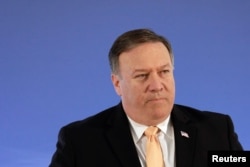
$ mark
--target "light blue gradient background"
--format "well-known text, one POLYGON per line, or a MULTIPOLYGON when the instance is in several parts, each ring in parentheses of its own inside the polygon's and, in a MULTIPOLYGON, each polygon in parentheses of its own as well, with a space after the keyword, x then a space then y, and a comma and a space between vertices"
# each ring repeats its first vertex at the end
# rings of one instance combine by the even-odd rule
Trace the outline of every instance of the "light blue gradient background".
POLYGON ((110 79, 110 73, 107 56, 109 49, 116 37, 127 30, 144 27, 152 29, 168 38, 173 46, 175 57, 176 103, 192 106, 196 108, 229 114, 233 119, 240 141, 246 150, 250 150, 249 114, 250 102, 250 74, 250 0, 135 0, 107 0, 103 1, 91 0, 74 0, 70 1, 62 0, 0 0, 0 167, 41 167, 48 166, 56 145, 58 130, 64 125, 76 120, 85 118, 118 103, 119 99, 114 92, 110 79))

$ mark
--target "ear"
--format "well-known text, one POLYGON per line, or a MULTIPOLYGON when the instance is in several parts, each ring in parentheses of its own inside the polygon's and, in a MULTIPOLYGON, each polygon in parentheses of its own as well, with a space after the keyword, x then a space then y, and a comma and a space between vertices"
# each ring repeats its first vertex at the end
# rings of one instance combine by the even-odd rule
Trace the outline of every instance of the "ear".
POLYGON ((120 77, 118 75, 114 74, 112 74, 111 77, 112 82, 115 90, 118 96, 121 96, 122 95, 121 91, 120 82, 120 77))

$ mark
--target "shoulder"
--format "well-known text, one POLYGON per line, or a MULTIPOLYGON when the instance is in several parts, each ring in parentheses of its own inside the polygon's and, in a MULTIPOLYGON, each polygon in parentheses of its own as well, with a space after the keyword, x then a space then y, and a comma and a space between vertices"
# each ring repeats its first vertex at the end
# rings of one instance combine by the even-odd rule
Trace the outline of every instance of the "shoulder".
POLYGON ((94 115, 81 120, 70 123, 62 127, 59 132, 59 136, 62 140, 66 141, 70 139, 71 143, 80 143, 83 141, 96 142, 103 139, 104 134, 112 129, 125 126, 127 117, 126 117, 121 105, 119 104, 118 104, 102 111, 94 115))
POLYGON ((62 127, 59 132, 58 137, 59 141, 61 141, 62 145, 66 144, 67 143, 73 143, 71 144, 75 145, 78 143, 82 143, 82 141, 87 141, 91 142, 99 140, 102 136, 103 132, 107 129, 108 124, 107 123, 110 118, 111 117, 115 114, 117 110, 117 106, 113 106, 98 113, 84 119, 72 122, 62 127), (88 134, 87 136, 85 135, 88 134))
POLYGON ((174 124, 177 125, 182 128, 187 127, 193 128, 197 130, 197 137, 199 137, 199 140, 202 141, 201 145, 207 145, 212 143, 214 148, 214 143, 216 143, 218 147, 219 148, 237 150, 242 150, 242 147, 239 141, 238 142, 238 137, 234 130, 234 126, 230 116, 225 114, 214 112, 202 110, 186 106, 180 105, 174 105, 174 107, 171 116, 172 119, 174 124))
POLYGON ((102 127, 107 123, 109 119, 115 115, 116 113, 120 111, 120 106, 118 105, 116 105, 99 112, 96 114, 88 117, 81 120, 75 121, 68 124, 63 127, 63 129, 70 129, 70 130, 82 128, 93 128, 102 127))
POLYGON ((187 120, 193 122, 201 123, 202 122, 216 122, 220 123, 230 121, 231 123, 231 119, 229 115, 224 114, 212 111, 202 110, 195 108, 187 106, 176 104, 175 103, 173 111, 173 115, 177 116, 179 118, 187 120))

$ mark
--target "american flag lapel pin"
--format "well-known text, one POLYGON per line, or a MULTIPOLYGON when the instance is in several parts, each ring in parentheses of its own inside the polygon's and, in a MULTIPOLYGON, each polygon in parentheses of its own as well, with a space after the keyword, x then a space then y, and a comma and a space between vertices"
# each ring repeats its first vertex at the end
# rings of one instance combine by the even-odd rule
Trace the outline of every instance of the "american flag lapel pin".
POLYGON ((180 132, 182 137, 189 138, 189 134, 187 132, 181 131, 180 132))

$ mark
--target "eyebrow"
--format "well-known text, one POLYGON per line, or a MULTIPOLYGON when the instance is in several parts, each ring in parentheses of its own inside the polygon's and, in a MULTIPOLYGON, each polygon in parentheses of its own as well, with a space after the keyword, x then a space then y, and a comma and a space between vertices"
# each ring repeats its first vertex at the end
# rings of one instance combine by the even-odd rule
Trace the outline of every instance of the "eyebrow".
MULTIPOLYGON (((149 69, 135 69, 132 74, 134 74, 140 72, 147 72, 151 70, 149 69)), ((162 69, 171 67, 172 65, 168 63, 169 64, 167 64, 157 67, 157 69, 162 69)))

